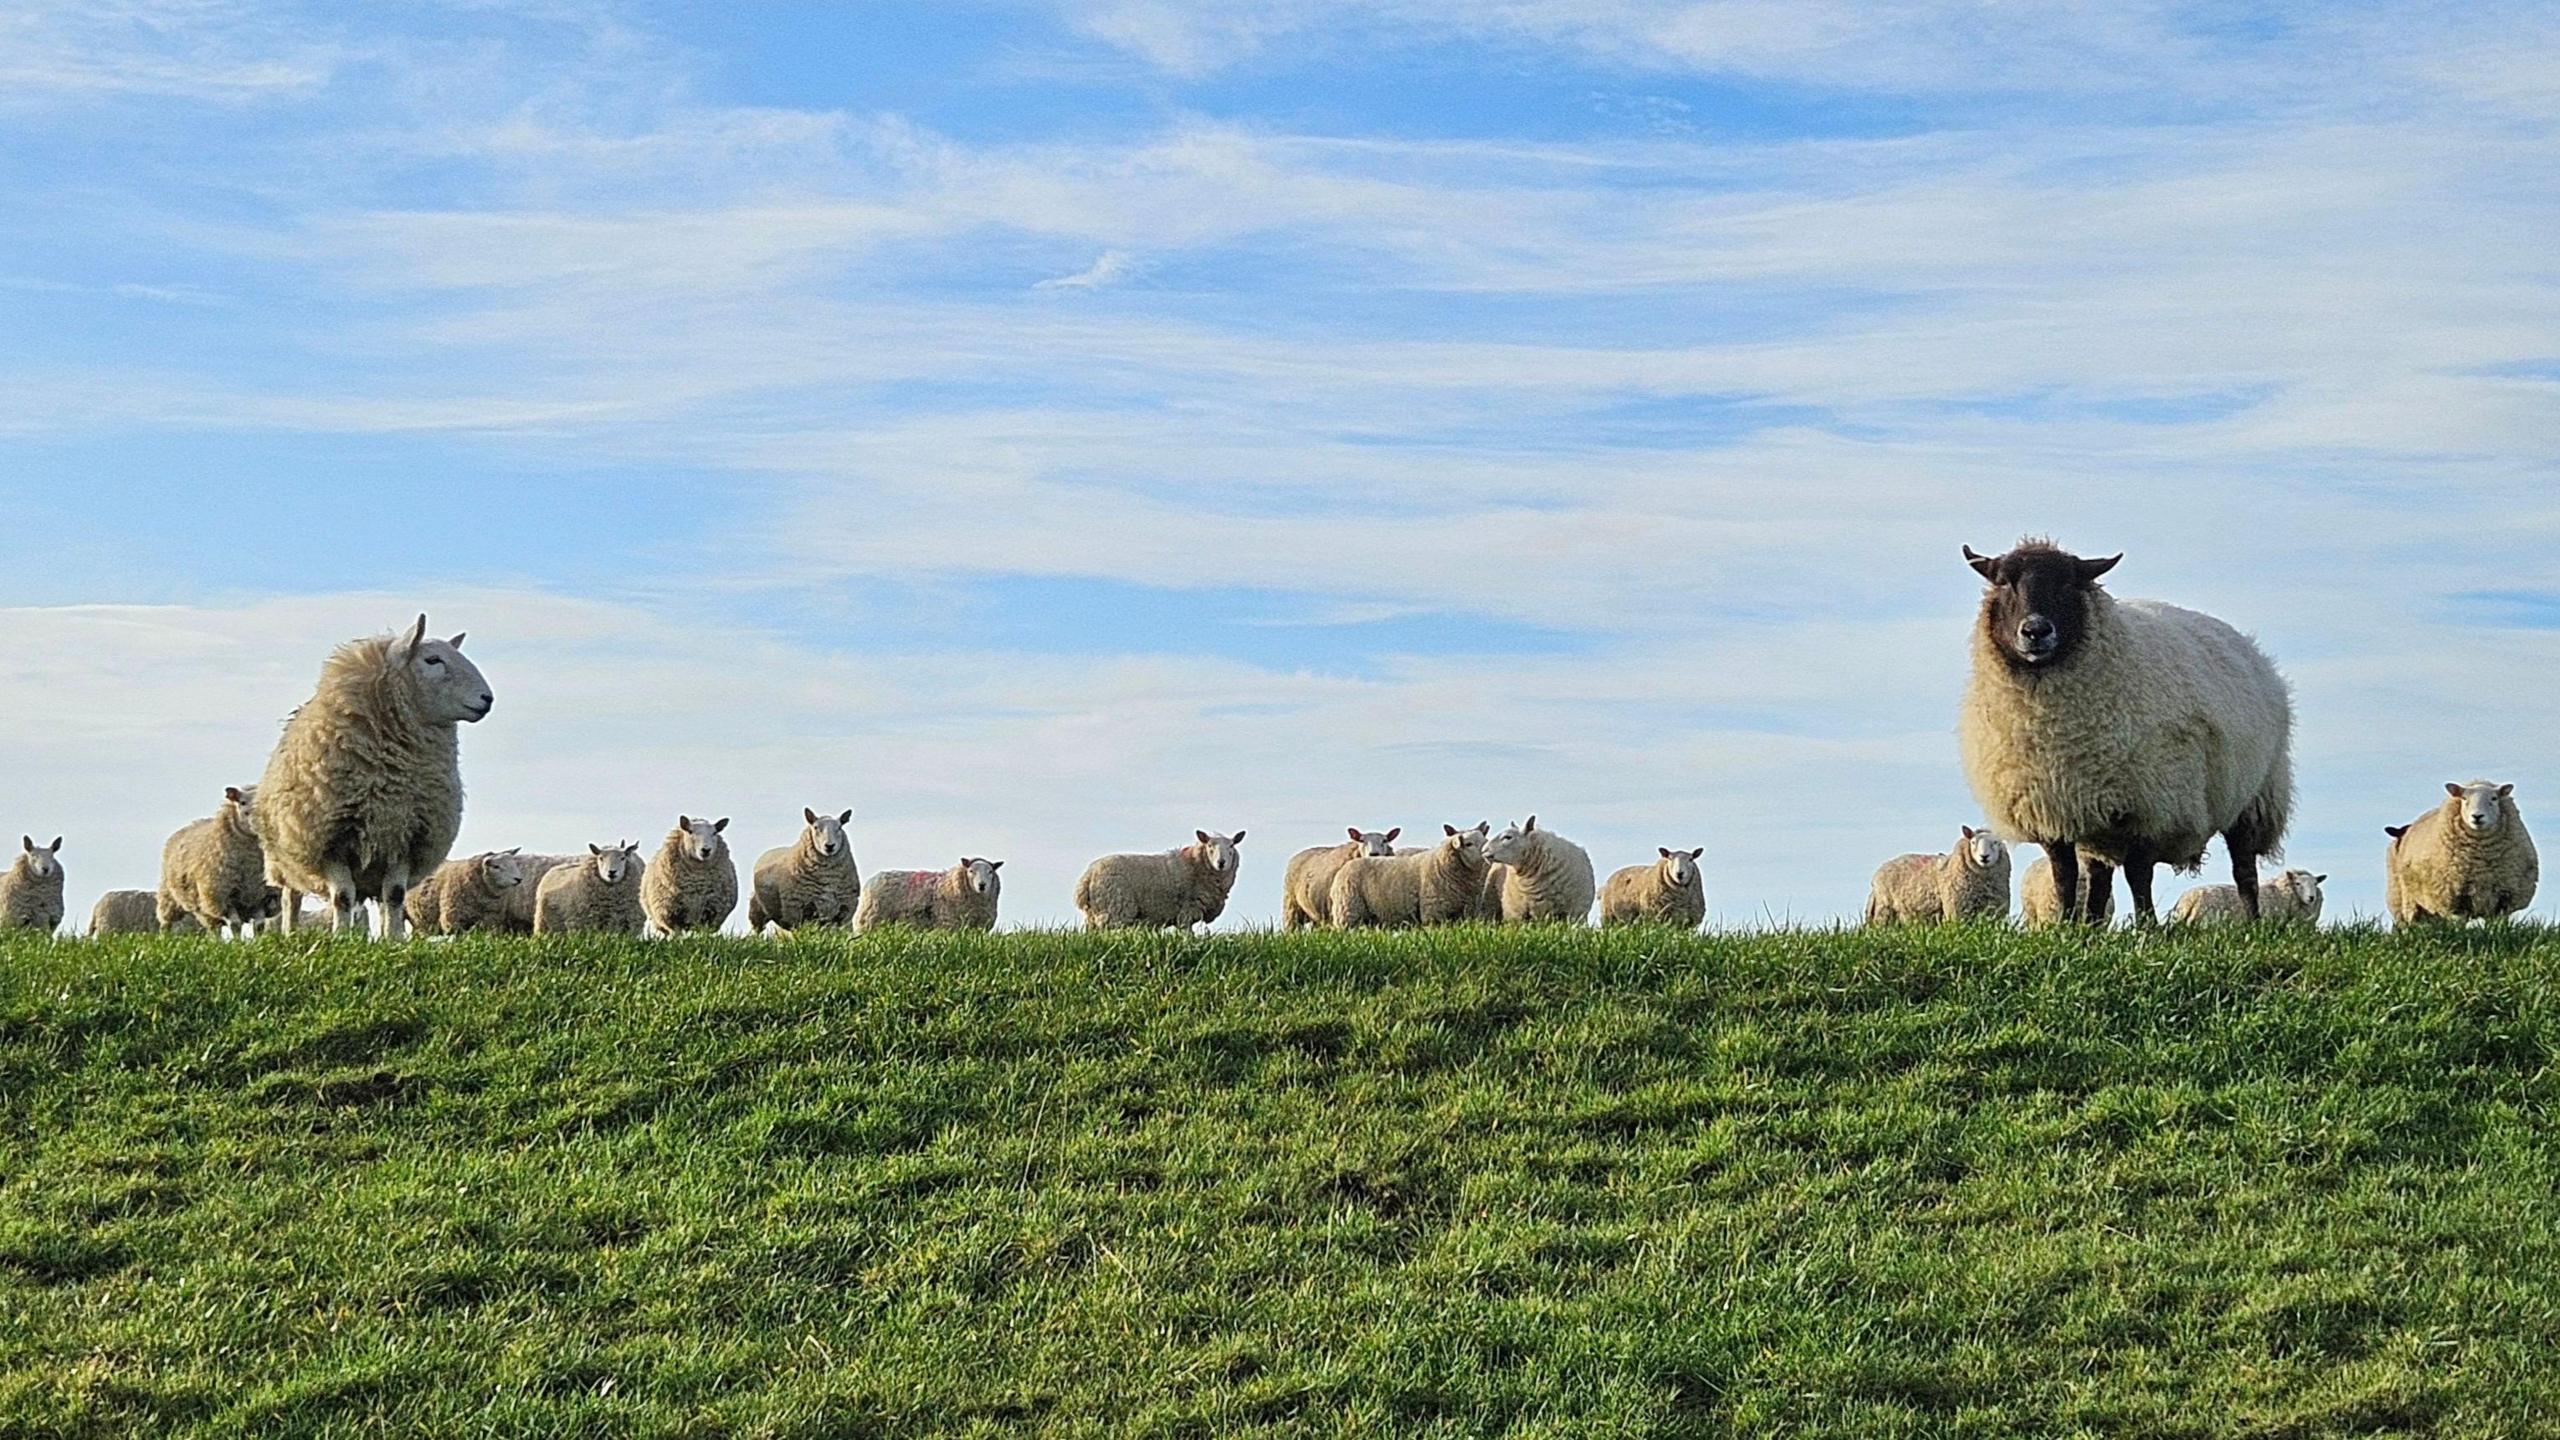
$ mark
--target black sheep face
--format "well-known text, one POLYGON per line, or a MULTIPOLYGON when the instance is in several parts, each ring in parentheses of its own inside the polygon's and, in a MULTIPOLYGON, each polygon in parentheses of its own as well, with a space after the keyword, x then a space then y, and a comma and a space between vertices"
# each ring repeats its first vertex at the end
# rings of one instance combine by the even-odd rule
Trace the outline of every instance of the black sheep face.
POLYGON ((2087 633, 2092 596, 2098 588, 2097 581, 2121 560, 2121 555, 2092 560, 2083 559, 2043 541, 2030 540, 1997 557, 1981 556, 1965 546, 1965 559, 1988 584, 1981 608, 1981 621, 1994 644, 2015 671, 2057 670, 2076 654, 2087 633))

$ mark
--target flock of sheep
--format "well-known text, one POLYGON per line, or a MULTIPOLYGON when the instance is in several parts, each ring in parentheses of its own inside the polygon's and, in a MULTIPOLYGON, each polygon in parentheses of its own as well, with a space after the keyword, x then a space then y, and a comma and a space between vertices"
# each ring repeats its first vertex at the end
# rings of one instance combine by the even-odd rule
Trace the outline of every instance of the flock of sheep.
MULTIPOLYGON (((2251 639, 2216 618, 2156 602, 2114 599, 2098 582, 2122 557, 2088 560, 2032 539, 1997 557, 1964 554, 1984 582, 1958 730, 1963 768, 1990 826, 1965 828, 1949 853, 1895 857, 1876 872, 1865 914, 1869 924, 1952 921, 2010 914, 2010 843, 2037 843, 2045 853, 2022 879, 2027 923, 2108 923, 2120 869, 2139 923, 2153 923, 2156 866, 2195 870, 2210 839, 2224 840, 2233 882, 2188 891, 2175 919, 2320 919, 2322 875, 2294 868, 2260 884, 2258 861, 2279 854, 2293 800, 2290 691, 2251 639)), ((422 615, 408 632, 349 642, 330 655, 313 695, 292 714, 258 784, 226 790, 220 809, 169 837, 157 890, 109 892, 92 911, 91 934, 200 930, 238 936, 320 922, 339 932, 681 933, 720 930, 735 912, 743 889, 724 835, 729 822, 682 816, 648 861, 628 842, 564 856, 502 851, 448 860, 463 817, 457 729, 489 715, 494 696, 457 636, 431 639, 422 615)), ((1698 850, 1666 849, 1597 885, 1590 854, 1531 818, 1506 828, 1446 826, 1432 845, 1397 848, 1400 830, 1368 831, 1293 855, 1283 876, 1285 928, 1555 922, 1647 923, 1696 928, 1706 916, 1698 850)), ((987 931, 996 925, 1002 861, 967 856, 946 870, 859 874, 841 813, 805 810, 799 839, 758 858, 744 892, 749 930, 902 925, 987 931)), ((2539 862, 2509 785, 2472 781, 2407 825, 2387 827, 2386 894, 2394 922, 2497 920, 2532 903, 2539 862)), ((1090 927, 1190 927, 1219 919, 1237 880, 1243 836, 1195 832, 1193 843, 1166 852, 1102 856, 1078 880, 1074 902, 1090 927)), ((30 835, 0 880, 0 927, 55 932, 64 920, 61 838, 40 847, 30 835)))

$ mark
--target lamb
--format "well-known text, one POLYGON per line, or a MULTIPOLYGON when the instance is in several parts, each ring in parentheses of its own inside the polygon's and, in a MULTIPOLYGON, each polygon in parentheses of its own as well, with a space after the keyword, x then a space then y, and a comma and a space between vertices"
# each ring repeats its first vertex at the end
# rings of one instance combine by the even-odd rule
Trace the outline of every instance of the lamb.
POLYGON ((1386 856, 1394 853, 1393 841, 1402 833, 1399 827, 1380 832, 1365 832, 1353 827, 1348 829, 1349 840, 1339 844, 1309 848, 1294 854, 1284 869, 1283 928, 1292 931, 1327 922, 1331 912, 1331 897, 1334 878, 1351 859, 1364 856, 1386 856))
POLYGON ((644 931, 645 917, 640 896, 646 867, 637 855, 637 843, 626 841, 608 848, 590 844, 587 862, 554 867, 539 882, 533 922, 535 935, 593 932, 639 937, 644 931))
POLYGON ((1444 840, 1431 847, 1388 856, 1353 856, 1337 871, 1327 903, 1327 919, 1337 928, 1349 929, 1370 926, 1436 926, 1476 920, 1488 865, 1484 855, 1490 822, 1480 822, 1478 826, 1464 829, 1444 824, 1444 840))
POLYGON ((63 841, 58 835, 48 847, 38 847, 30 836, 22 836, 22 853, 0 877, 0 930, 31 929, 49 934, 58 929, 64 919, 64 876, 58 857, 63 841))
POLYGON ((199 933, 201 928, 183 911, 172 917, 172 923, 164 927, 159 916, 159 898, 156 891, 123 889, 105 892, 93 907, 88 933, 93 938, 110 935, 171 933, 178 934, 199 933))
POLYGON ((867 932, 885 925, 904 924, 926 929, 992 931, 995 925, 1001 888, 1000 871, 1004 861, 965 857, 945 871, 887 871, 875 873, 864 888, 853 923, 857 932, 867 932))
POLYGON ((2513 785, 2477 781, 2446 784, 2447 800, 2405 827, 2385 827, 2392 841, 2386 856, 2386 899, 2394 924, 2503 919, 2530 906, 2538 885, 2538 855, 2513 797, 2513 785))
POLYGON ((1603 890, 1601 903, 1602 927, 1638 924, 1668 924, 1692 931, 1702 925, 1707 910, 1702 877, 1697 864, 1704 847, 1683 851, 1658 846, 1658 859, 1654 864, 1629 866, 1612 873, 1603 890))
MULTIPOLYGON (((2019 901, 2023 922, 2029 928, 2050 927, 2061 922, 2062 914, 2060 893, 2054 880, 2050 857, 2040 857, 2026 870, 2020 885, 2019 901)), ((2088 882, 2091 871, 2105 867, 2091 855, 2083 854, 2080 859, 2085 894, 2096 911, 2091 921, 2102 927, 2110 923, 2113 915, 2112 886, 2100 887, 2088 882)))
POLYGON ((281 910, 289 933, 303 892, 327 896, 336 930, 352 930, 359 905, 370 899, 380 905, 384 939, 405 936, 407 890, 443 863, 460 828, 463 803, 456 726, 485 719, 494 704, 488 683, 460 650, 463 636, 431 641, 423 614, 406 634, 379 636, 341 645, 326 663, 314 694, 289 719, 258 788, 258 824, 266 849, 270 879, 285 889, 281 910))
POLYGON ((1485 852, 1489 862, 1507 868, 1501 878, 1499 919, 1505 923, 1558 921, 1571 924, 1585 924, 1596 898, 1594 867, 1585 849, 1551 831, 1539 831, 1535 815, 1486 841, 1485 852))
POLYGON ((1864 917, 1867 924, 1958 922, 1991 917, 2006 918, 2010 904, 2011 861, 2006 845, 1990 832, 1962 825, 1960 846, 1945 854, 1905 854, 1888 861, 1876 871, 1864 917))
POLYGON ((723 833, 730 822, 727 816, 712 822, 681 815, 647 869, 640 897, 650 924, 657 934, 669 936, 690 931, 718 931, 736 909, 739 891, 737 871, 723 833))
POLYGON ((1106 855, 1089 864, 1075 887, 1074 902, 1091 930, 1142 926, 1187 928, 1215 921, 1223 912, 1240 869, 1239 851, 1245 832, 1223 837, 1204 830, 1195 832, 1195 843, 1168 852, 1106 855))
MULTIPOLYGON (((2317 925, 2321 915, 2323 899, 2320 887, 2328 877, 2295 867, 2260 884, 2260 918, 2269 921, 2291 921, 2317 925)), ((2171 916, 2176 923, 2191 925, 2225 923, 2247 919, 2235 887, 2217 884, 2194 887, 2180 897, 2171 916)))
POLYGON ((2092 920, 2099 914, 2094 895, 2111 887, 2112 871, 2092 867, 2084 886, 2081 852, 2125 871, 2138 922, 2156 924, 2152 885, 2157 864, 2193 872, 2214 835, 2224 839, 2244 911, 2256 915, 2258 859, 2280 854, 2293 800, 2290 691, 2273 664, 2252 640, 2218 619, 2154 601, 2117 601, 2097 583, 2122 557, 2086 560, 2033 538, 1997 558, 1964 552, 1987 585, 1971 637, 1971 674, 1958 725, 1964 769, 1993 829, 2007 840, 2038 842, 2052 858, 2064 916, 2092 920))
POLYGON ((205 931, 237 939, 251 938, 254 924, 272 914, 279 901, 266 878, 266 860, 255 817, 255 787, 226 787, 222 804, 213 816, 193 821, 170 836, 164 845, 156 905, 160 929, 170 929, 175 918, 184 915, 205 931))
POLYGON ((769 923, 785 933, 804 925, 843 926, 851 924, 860 899, 861 879, 844 827, 854 812, 849 808, 832 817, 804 808, 805 829, 793 845, 765 851, 755 864, 748 908, 748 932, 761 935, 769 923))
POLYGON ((528 857, 513 847, 446 862, 410 891, 406 901, 407 919, 414 930, 431 935, 457 935, 479 930, 503 931, 530 930, 534 892, 541 876, 566 857, 540 857, 552 861, 539 872, 529 873, 528 857), (520 907, 524 918, 520 928, 512 918, 520 907))

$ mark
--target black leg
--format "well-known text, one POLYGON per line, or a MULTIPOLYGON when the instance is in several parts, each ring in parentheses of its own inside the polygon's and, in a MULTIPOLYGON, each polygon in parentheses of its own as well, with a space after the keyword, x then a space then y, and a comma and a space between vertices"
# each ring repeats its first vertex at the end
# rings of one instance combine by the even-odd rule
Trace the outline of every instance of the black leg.
POLYGON ((2246 917, 2254 921, 2260 917, 2257 870, 2257 856, 2245 846, 2232 844, 2229 836, 2225 836, 2226 844, 2230 849, 2233 882, 2238 892, 2246 917))
POLYGON ((2150 854, 2138 852, 2126 855, 2122 866, 2137 925, 2147 927, 2157 924, 2154 901, 2154 886, 2156 862, 2150 854))
POLYGON ((2070 923, 2080 919, 2080 869, 2076 844, 2068 841, 2046 841, 2043 846, 2050 865, 2059 903, 2058 912, 2063 923, 2070 923))
POLYGON ((2087 861, 2083 897, 2084 918, 2088 923, 2103 926, 2108 919, 2108 906, 2116 869, 2105 862, 2093 860, 2087 861))

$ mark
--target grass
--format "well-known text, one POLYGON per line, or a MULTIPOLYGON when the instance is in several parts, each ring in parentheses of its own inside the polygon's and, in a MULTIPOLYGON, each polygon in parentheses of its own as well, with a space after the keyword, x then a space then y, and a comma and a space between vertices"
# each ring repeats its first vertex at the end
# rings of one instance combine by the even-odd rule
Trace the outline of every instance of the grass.
POLYGON ((390 949, 291 942, 0 943, 0 1435, 899 1436, 2535 1435, 2560 1411, 2560 1136, 2552 1124, 2560 939, 2526 928, 2403 938, 2363 931, 2092 938, 1981 931, 1692 937, 1468 931, 1381 937, 1012 936, 759 944, 484 941, 390 949))

